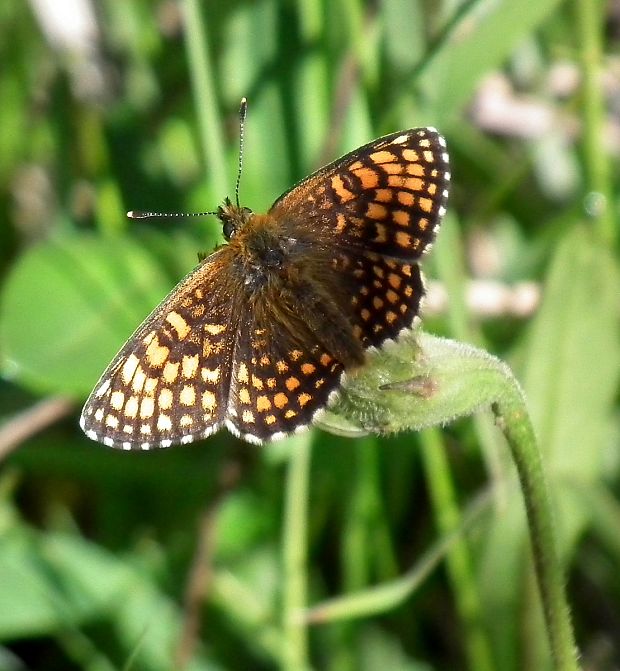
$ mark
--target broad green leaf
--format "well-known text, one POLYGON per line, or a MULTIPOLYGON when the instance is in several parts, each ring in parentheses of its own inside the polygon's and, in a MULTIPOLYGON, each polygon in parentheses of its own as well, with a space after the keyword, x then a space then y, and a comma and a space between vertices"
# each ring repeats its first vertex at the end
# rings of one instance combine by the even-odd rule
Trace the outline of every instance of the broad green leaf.
POLYGON ((50 535, 42 537, 25 533, 23 528, 3 533, 0 542, 0 582, 1 587, 0 628, 0 639, 7 640, 35 635, 39 636, 50 633, 69 622, 76 626, 90 618, 98 617, 115 601, 119 601, 130 584, 130 576, 120 569, 120 563, 113 571, 96 546, 89 547, 70 537, 62 538, 50 535))
MULTIPOLYGON (((43 243, 23 255, 12 270, 1 295, 0 338, 2 345, 1 371, 3 375, 13 378, 33 390, 72 395, 85 395, 93 386, 106 365, 133 331, 182 276, 181 272, 175 277, 166 274, 161 260, 150 252, 148 246, 132 238, 100 239, 87 234, 43 243)), ((174 239, 174 257, 186 259, 186 272, 192 268, 186 239, 174 239)))
POLYGON ((543 302, 530 330, 527 363, 523 379, 533 422, 551 474, 587 481, 601 474, 603 452, 611 439, 612 408, 620 376, 620 343, 617 308, 620 289, 618 271, 607 249, 594 243, 592 233, 582 227, 572 231, 559 245, 545 282, 543 302))
MULTIPOLYGON (((164 671, 173 667, 173 654, 180 632, 181 613, 150 578, 148 571, 135 569, 129 561, 119 559, 108 552, 76 536, 49 532, 42 534, 16 527, 0 538, 0 583, 2 587, 0 607, 0 639, 7 640, 29 636, 54 635, 59 631, 77 629, 91 620, 110 620, 127 659, 134 654, 141 668, 164 671)), ((196 671, 214 671, 220 668, 206 659, 200 648, 187 668, 196 671)))

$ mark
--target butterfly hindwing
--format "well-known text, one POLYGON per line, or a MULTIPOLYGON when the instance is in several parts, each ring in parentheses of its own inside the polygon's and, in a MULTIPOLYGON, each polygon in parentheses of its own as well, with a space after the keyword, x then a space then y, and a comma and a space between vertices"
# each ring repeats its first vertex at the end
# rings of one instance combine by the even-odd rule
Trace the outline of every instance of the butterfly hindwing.
POLYGON ((368 252, 364 254, 342 254, 338 261, 342 273, 351 277, 354 289, 351 293, 352 321, 353 336, 359 341, 363 349, 370 347, 378 347, 388 339, 394 340, 402 330, 410 328, 419 313, 420 303, 424 293, 424 289, 421 271, 418 264, 394 259, 388 259, 380 255, 368 252))
MULTIPOLYGON (((309 425, 316 413, 327 405, 331 393, 338 388, 344 366, 333 350, 338 341, 331 336, 322 340, 322 329, 312 328, 309 312, 304 309, 303 287, 289 287, 276 307, 270 300, 247 312, 242 319, 235 349, 229 396, 227 426, 234 433, 249 441, 258 443, 297 431, 309 425)), ((330 305, 320 303, 313 306, 317 311, 324 313, 330 310, 330 305)))

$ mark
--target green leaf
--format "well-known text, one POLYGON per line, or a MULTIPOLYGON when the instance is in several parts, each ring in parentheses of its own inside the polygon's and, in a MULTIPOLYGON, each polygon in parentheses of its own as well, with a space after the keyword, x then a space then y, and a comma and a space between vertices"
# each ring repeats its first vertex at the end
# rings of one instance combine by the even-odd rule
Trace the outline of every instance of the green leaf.
MULTIPOLYGON (((2 343, 1 372, 35 391, 81 396, 90 390, 107 364, 133 331, 173 286, 178 277, 167 277, 162 265, 145 244, 131 238, 100 239, 88 234, 43 243, 22 256, 11 272, 1 295, 0 336, 2 343)), ((191 267, 185 242, 176 240, 175 258, 186 258, 188 272, 191 267)))
MULTIPOLYGON (((38 533, 21 526, 2 534, 0 542, 0 583, 2 587, 2 607, 0 611, 0 639, 8 640, 15 638, 41 635, 76 629, 87 620, 110 620, 124 649, 125 658, 134 655, 141 665, 154 671, 170 669, 173 663, 173 651, 178 641, 181 613, 150 579, 148 572, 136 569, 126 560, 122 560, 78 537, 59 533, 38 533)), ((187 668, 197 671, 213 671, 220 668, 205 659, 204 652, 199 649, 187 668)))
POLYGON ((618 269, 607 249, 593 242, 592 234, 584 228, 576 228, 564 239, 558 248, 546 281, 543 304, 531 327, 524 383, 532 418, 551 477, 565 484, 561 500, 566 537, 576 534, 589 512, 576 504, 573 494, 574 482, 592 483, 603 474, 605 451, 613 444, 613 406, 620 376, 620 338, 617 313, 617 302, 620 295, 620 283, 618 269))
POLYGON ((107 608, 112 600, 120 600, 130 583, 128 576, 121 571, 111 569, 97 548, 88 546, 70 537, 39 536, 23 532, 23 528, 10 533, 3 533, 0 543, 0 578, 3 606, 0 610, 0 639, 8 639, 49 633, 71 621, 75 626, 86 619, 91 618, 107 608))
POLYGON ((576 228, 559 245, 545 284, 543 303, 531 327, 524 384, 532 419, 551 471, 588 481, 601 473, 603 452, 611 435, 612 408, 620 376, 620 343, 617 308, 620 285, 618 270, 608 250, 592 242, 592 234, 584 228, 576 228))

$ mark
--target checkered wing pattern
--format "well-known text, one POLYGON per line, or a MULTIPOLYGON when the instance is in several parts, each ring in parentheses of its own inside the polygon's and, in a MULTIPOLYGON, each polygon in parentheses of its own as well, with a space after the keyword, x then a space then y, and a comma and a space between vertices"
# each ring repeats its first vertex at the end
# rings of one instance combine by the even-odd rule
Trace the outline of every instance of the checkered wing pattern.
POLYGON ((268 439, 275 439, 302 429, 310 424, 315 414, 327 405, 329 396, 339 385, 343 367, 319 340, 320 336, 305 325, 301 319, 291 319, 290 313, 285 322, 281 320, 281 304, 277 312, 261 309, 247 314, 236 344, 228 406, 227 427, 235 434, 250 442, 259 443, 268 439))
POLYGON ((353 313, 352 332, 363 348, 378 347, 387 339, 395 339, 402 330, 411 327, 414 319, 418 314, 424 290, 422 277, 419 265, 385 257, 371 253, 342 255, 339 262, 342 266, 342 272, 352 278, 351 306, 353 313))
POLYGON ((302 219, 309 228, 320 231, 321 240, 330 238, 336 248, 372 252, 392 258, 412 261, 418 259, 433 241, 437 227, 445 211, 450 177, 448 156, 444 139, 434 128, 420 128, 397 132, 378 139, 348 154, 313 174, 295 186, 276 201, 269 213, 283 221, 289 218, 302 219))
POLYGON ((434 128, 419 128, 398 132, 378 139, 348 154, 306 178, 277 200, 269 212, 280 221, 303 220, 318 240, 328 240, 334 254, 334 262, 350 285, 353 314, 353 334, 363 347, 379 346, 388 338, 394 339, 401 330, 410 327, 418 313, 424 290, 420 268, 416 262, 431 245, 446 207, 450 178, 449 161, 444 138, 434 128))
POLYGON ((87 436, 110 446, 126 449, 146 449, 188 442, 209 435, 222 425, 225 417, 231 366, 231 359, 237 327, 233 312, 235 301, 225 280, 230 269, 224 248, 210 256, 182 281, 143 323, 128 341, 103 374, 84 407, 80 423, 87 436))

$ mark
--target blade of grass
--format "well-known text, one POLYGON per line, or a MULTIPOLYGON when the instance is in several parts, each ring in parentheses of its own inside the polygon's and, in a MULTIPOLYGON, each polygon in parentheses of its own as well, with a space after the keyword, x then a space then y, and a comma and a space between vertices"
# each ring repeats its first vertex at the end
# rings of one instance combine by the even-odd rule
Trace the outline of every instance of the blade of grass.
POLYGON ((460 527, 441 539, 427 551, 421 559, 402 577, 362 591, 358 593, 335 598, 313 607, 306 612, 307 622, 320 623, 353 619, 386 612, 402 603, 412 595, 439 563, 456 540, 478 521, 484 512, 488 509, 490 500, 487 494, 479 497, 466 509, 460 527))
POLYGON ((229 192, 225 156, 225 146, 222 120, 217 103, 218 99, 210 58, 209 42, 202 16, 201 3, 197 0, 185 0, 183 5, 187 56, 192 84, 204 160, 214 193, 219 197, 229 192))
POLYGON ((308 508, 311 443, 310 433, 297 441, 290 453, 287 476, 284 517, 283 548, 284 591, 283 598, 282 623, 284 638, 283 656, 281 666, 284 671, 303 671, 309 667, 308 654, 307 625, 302 615, 307 603, 307 576, 308 508))
POLYGON ((584 161, 587 179, 586 188, 588 201, 594 201, 589 213, 595 219, 598 236, 612 246, 619 236, 613 214, 614 203, 611 179, 611 167, 604 137, 605 127, 605 116, 604 91, 601 80, 603 75, 602 67, 603 51, 602 41, 606 18, 606 5, 596 0, 575 0, 575 26, 581 47, 581 53, 583 77, 583 141, 584 161), (597 195, 602 202, 596 203, 597 195))
MULTIPOLYGON (((473 671, 490 671, 494 669, 489 642, 482 626, 481 606, 477 586, 473 574, 472 561, 467 543, 463 537, 457 537, 446 555, 446 564, 463 628, 462 635, 469 668, 473 671)), ((433 503, 437 527, 441 535, 447 535, 461 526, 461 516, 456 499, 455 487, 446 456, 444 443, 441 432, 434 428, 421 432, 421 448, 426 478, 433 503)))
POLYGON ((529 3, 509 2, 497 2, 493 0, 481 0, 468 3, 464 10, 458 10, 458 20, 448 25, 444 36, 439 39, 438 46, 430 58, 425 58, 412 82, 421 88, 426 102, 433 113, 437 124, 446 125, 453 115, 459 115, 470 99, 484 74, 501 65, 520 41, 544 21, 558 5, 561 0, 541 0, 529 3))

